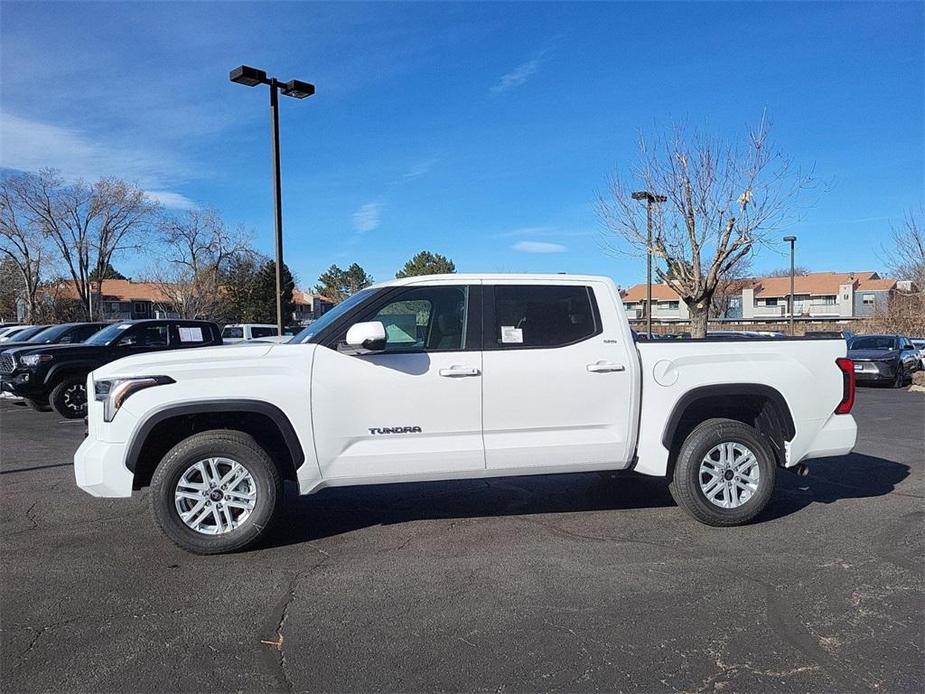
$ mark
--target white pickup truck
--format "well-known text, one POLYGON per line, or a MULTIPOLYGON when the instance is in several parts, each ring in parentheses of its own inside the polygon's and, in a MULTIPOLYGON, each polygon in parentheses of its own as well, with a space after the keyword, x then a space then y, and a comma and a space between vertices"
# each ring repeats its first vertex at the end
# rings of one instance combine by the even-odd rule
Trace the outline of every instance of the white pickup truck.
POLYGON ((855 444, 854 373, 843 339, 763 339, 724 341, 720 339, 635 343, 616 285, 606 277, 563 275, 459 275, 412 277, 367 288, 337 306, 286 344, 258 344, 133 356, 107 364, 89 375, 88 435, 74 456, 77 485, 96 496, 125 497, 148 485, 154 515, 163 532, 178 545, 195 553, 219 553, 251 546, 271 525, 281 509, 283 480, 292 480, 305 495, 330 486, 519 475, 624 470, 669 478, 673 499, 697 520, 715 526, 737 525, 753 519, 769 502, 778 468, 802 469, 806 459, 847 454, 855 444))

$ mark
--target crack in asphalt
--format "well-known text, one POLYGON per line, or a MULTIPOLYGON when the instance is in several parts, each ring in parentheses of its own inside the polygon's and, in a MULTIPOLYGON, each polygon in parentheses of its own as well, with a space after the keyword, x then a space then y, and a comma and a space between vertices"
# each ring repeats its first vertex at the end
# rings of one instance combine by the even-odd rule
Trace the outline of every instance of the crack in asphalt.
POLYGON ((322 550, 314 548, 323 557, 319 562, 306 570, 295 573, 290 580, 287 589, 272 611, 267 630, 271 638, 261 638, 259 643, 275 648, 275 654, 270 650, 263 651, 272 656, 271 660, 273 667, 276 671, 276 678, 280 685, 281 690, 291 694, 296 691, 288 671, 283 629, 288 618, 290 609, 301 581, 310 574, 325 564, 329 555, 322 550))

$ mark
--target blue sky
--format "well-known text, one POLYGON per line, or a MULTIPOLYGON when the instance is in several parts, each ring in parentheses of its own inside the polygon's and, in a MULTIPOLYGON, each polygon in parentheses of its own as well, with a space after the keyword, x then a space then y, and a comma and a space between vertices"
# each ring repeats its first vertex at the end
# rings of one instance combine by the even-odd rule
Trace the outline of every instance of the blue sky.
MULTIPOLYGON (((286 261, 306 287, 330 264, 358 262, 378 279, 389 279, 407 258, 422 248, 445 253, 464 271, 565 271, 609 274, 625 286, 645 279, 639 259, 603 254, 594 200, 615 168, 632 165, 639 131, 655 132, 680 119, 726 138, 739 137, 768 110, 777 146, 825 182, 801 204, 800 220, 784 232, 798 235, 798 263, 817 270, 881 269, 878 238, 908 210, 923 205, 923 105, 923 3, 883 3, 319 4, 301 3, 3 3, 0 7, 0 167, 23 170, 53 165, 69 176, 117 175, 133 179, 169 206, 214 206, 232 223, 251 227, 260 250, 272 251, 272 207, 266 88, 248 89, 228 82, 227 72, 241 62, 317 84, 317 94, 308 100, 281 99, 286 261)), ((787 264, 783 243, 761 251, 753 265, 756 272, 787 264)), ((140 275, 147 259, 134 256, 116 264, 128 274, 140 275)))

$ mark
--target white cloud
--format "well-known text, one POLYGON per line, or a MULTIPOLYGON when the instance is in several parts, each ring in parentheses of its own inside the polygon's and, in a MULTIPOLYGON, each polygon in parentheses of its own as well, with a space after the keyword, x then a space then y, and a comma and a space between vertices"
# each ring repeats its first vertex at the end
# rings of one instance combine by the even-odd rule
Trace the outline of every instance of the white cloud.
POLYGON ((493 93, 501 93, 523 84, 540 69, 541 60, 537 58, 523 63, 501 77, 497 84, 490 88, 493 93))
POLYGON ((381 204, 376 202, 363 204, 352 216, 353 226, 357 231, 364 232, 371 231, 377 228, 380 224, 381 204))
POLYGON ((568 251, 566 246, 557 243, 534 241, 521 241, 511 246, 513 250, 526 253, 560 253, 568 251))
POLYGON ((191 200, 179 193, 165 189, 176 179, 186 177, 188 173, 182 165, 167 154, 128 147, 121 148, 95 141, 91 136, 78 130, 20 117, 0 110, 0 167, 20 171, 35 171, 45 168, 58 169, 62 176, 71 180, 81 178, 92 180, 106 176, 124 178, 150 190, 147 194, 168 207, 188 208, 194 206, 191 200))
POLYGON ((404 174, 404 179, 412 179, 417 178, 426 174, 430 171, 437 162, 437 158, 430 158, 432 159, 423 160, 416 163, 404 174))
POLYGON ((149 190, 144 192, 148 197, 158 202, 166 208, 188 210, 197 208, 196 203, 182 194, 166 191, 151 191, 149 190))

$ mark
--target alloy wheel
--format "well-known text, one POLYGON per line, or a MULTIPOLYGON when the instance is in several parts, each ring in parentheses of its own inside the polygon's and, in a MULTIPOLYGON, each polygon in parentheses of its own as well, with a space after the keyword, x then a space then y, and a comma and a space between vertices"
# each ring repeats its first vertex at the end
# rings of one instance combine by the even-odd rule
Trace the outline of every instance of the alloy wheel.
POLYGON ((174 494, 176 510, 185 525, 198 533, 206 535, 222 535, 234 530, 247 520, 255 506, 257 498, 256 484, 250 472, 238 462, 225 457, 214 457, 198 461, 189 466, 177 482, 174 494))
POLYGON ((737 508, 748 502, 757 491, 760 483, 760 472, 758 460, 753 452, 743 444, 736 442, 723 442, 710 449, 701 461, 698 475, 701 491, 710 503, 725 509, 737 508))

